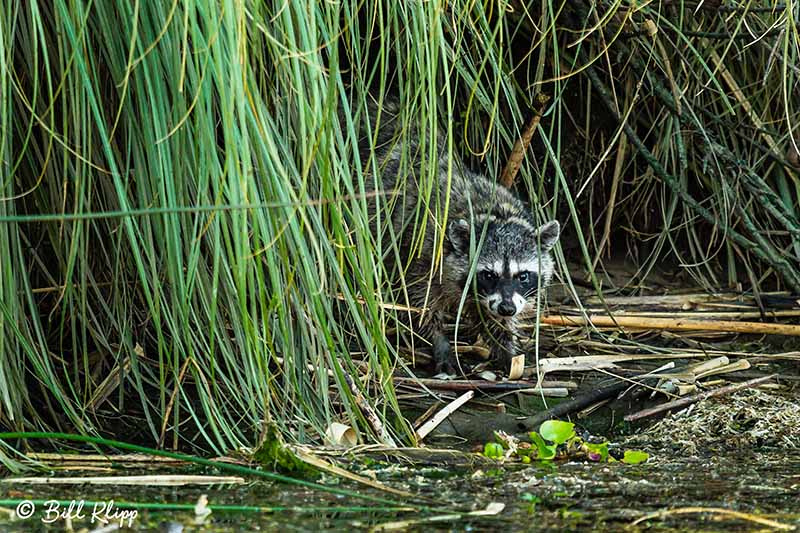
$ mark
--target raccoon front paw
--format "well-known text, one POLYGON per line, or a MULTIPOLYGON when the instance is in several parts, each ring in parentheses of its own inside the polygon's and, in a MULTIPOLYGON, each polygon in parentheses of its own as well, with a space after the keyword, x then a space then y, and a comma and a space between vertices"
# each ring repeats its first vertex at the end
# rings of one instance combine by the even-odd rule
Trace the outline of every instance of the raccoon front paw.
POLYGON ((500 368, 508 372, 510 371, 512 359, 517 355, 518 355, 516 345, 504 346, 498 345, 492 347, 490 350, 490 359, 495 362, 498 368, 500 368))
POLYGON ((452 350, 447 337, 443 335, 437 335, 433 342, 433 352, 435 364, 435 375, 445 374, 451 376, 457 374, 454 365, 452 350))
POLYGON ((457 375, 457 371, 451 360, 445 361, 437 361, 435 368, 434 376, 438 376, 450 378, 457 375))

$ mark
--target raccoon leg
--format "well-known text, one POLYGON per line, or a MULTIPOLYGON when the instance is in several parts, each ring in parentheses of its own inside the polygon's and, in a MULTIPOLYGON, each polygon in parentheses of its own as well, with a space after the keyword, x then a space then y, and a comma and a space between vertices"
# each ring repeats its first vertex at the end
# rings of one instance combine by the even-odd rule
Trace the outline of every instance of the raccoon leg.
POLYGON ((433 350, 435 365, 435 373, 453 375, 457 373, 453 363, 452 350, 450 346, 449 339, 442 333, 434 335, 433 342, 433 350))
POLYGON ((518 355, 520 349, 516 333, 505 324, 496 323, 487 325, 488 333, 486 341, 489 346, 491 359, 495 361, 506 370, 510 369, 511 362, 512 358, 518 355))
POLYGON ((443 318, 440 313, 435 313, 431 323, 431 333, 430 338, 432 342, 433 354, 435 365, 435 373, 440 374, 442 373, 450 375, 456 374, 456 370, 454 365, 453 354, 448 337, 444 332, 443 318))

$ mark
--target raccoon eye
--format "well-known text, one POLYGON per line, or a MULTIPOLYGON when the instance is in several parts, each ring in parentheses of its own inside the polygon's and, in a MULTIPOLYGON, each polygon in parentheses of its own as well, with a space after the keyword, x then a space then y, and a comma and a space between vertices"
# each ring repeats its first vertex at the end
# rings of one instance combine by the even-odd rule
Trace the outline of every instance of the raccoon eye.
POLYGON ((531 273, 527 271, 526 271, 519 273, 517 277, 519 282, 524 285, 528 284, 531 280, 531 273))
POLYGON ((478 277, 479 281, 484 282, 494 282, 499 278, 495 272, 488 270, 484 270, 478 273, 478 277))

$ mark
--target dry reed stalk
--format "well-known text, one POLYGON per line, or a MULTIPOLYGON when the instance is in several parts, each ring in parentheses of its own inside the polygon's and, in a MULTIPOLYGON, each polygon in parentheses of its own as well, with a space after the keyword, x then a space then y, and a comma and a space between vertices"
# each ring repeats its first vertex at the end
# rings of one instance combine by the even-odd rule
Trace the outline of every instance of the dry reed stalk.
MULTIPOLYGON (((776 318, 796 317, 800 316, 800 309, 792 309, 790 310, 764 311, 763 313, 759 311, 719 311, 721 312, 709 311, 681 312, 681 316, 689 318, 704 320, 718 319, 727 320, 737 320, 747 318, 759 318, 763 317, 776 318)), ((666 311, 644 311, 614 310, 614 316, 647 317, 657 318, 666 317, 674 317, 677 313, 666 311)), ((606 310, 598 308, 585 308, 584 311, 588 313, 602 313, 606 310)))
POLYGON ((353 395, 356 404, 372 427, 379 439, 385 446, 396 447, 396 443, 387 430, 381 421, 381 419, 363 395, 354 382, 351 376, 344 372, 344 377, 353 395))
POLYGON ((533 390, 546 392, 551 389, 577 389, 577 383, 569 381, 544 381, 539 385, 526 381, 511 380, 507 381, 469 380, 443 380, 418 378, 414 379, 408 378, 394 378, 395 384, 410 386, 416 385, 437 390, 456 391, 474 391, 478 390, 486 392, 493 391, 505 392, 525 390, 529 391, 533 390))
POLYGON ((329 461, 324 459, 317 454, 315 450, 309 447, 297 445, 289 448, 299 459, 317 469, 332 475, 351 480, 369 487, 406 498, 414 498, 414 495, 406 491, 388 486, 374 479, 369 478, 356 474, 338 466, 329 461))
POLYGON ((115 464, 132 463, 142 463, 146 464, 153 463, 164 464, 162 463, 175 464, 180 464, 186 462, 178 459, 142 454, 111 454, 107 455, 97 454, 69 454, 42 452, 29 452, 24 455, 32 461, 55 463, 78 463, 82 464, 101 463, 115 464))
POLYGON ((447 405, 417 430, 416 435, 418 441, 421 441, 440 424, 454 412, 468 401, 474 397, 474 390, 469 390, 447 405))
POLYGON ((762 384, 774 378, 775 374, 756 378, 740 383, 730 385, 672 401, 625 416, 624 420, 628 422, 637 420, 670 410, 684 407, 708 398, 726 395, 762 384))
POLYGON ((531 118, 521 136, 516 142, 501 175, 500 180, 501 185, 507 188, 511 188, 524 158, 525 153, 540 122, 544 108, 549 100, 548 96, 540 93, 535 98, 535 108, 533 117, 531 118))
POLYGON ((644 329, 656 329, 676 331, 709 331, 733 333, 768 334, 781 335, 800 336, 800 325, 710 320, 690 320, 679 318, 674 319, 605 315, 592 315, 585 317, 558 315, 541 317, 540 323, 558 326, 576 327, 591 325, 595 327, 610 327, 644 329))

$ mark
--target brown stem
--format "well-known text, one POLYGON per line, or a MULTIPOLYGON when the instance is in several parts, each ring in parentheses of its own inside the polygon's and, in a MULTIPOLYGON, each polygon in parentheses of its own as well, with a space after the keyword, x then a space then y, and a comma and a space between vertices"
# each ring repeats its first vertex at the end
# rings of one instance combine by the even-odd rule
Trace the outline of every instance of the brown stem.
POLYGON ((628 422, 651 416, 669 410, 681 408, 711 397, 726 395, 762 384, 774 378, 775 374, 764 376, 739 383, 726 386, 701 393, 685 397, 672 401, 625 416, 624 420, 628 422))
POLYGON ((533 117, 531 118, 521 136, 516 142, 500 177, 500 184, 509 189, 513 186, 515 178, 521 165, 528 147, 530 144, 535 131, 540 121, 545 106, 549 100, 549 96, 539 93, 535 99, 535 108, 533 117))
POLYGON ((713 331, 735 333, 764 334, 770 334, 800 336, 800 325, 753 322, 727 321, 717 320, 689 320, 681 318, 656 318, 636 316, 591 315, 587 318, 580 316, 555 315, 542 317, 539 323, 561 326, 581 326, 592 325, 596 327, 608 327, 667 330, 674 331, 713 331))

